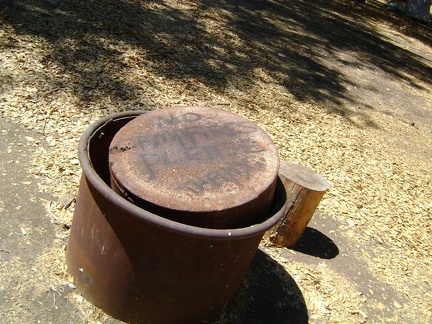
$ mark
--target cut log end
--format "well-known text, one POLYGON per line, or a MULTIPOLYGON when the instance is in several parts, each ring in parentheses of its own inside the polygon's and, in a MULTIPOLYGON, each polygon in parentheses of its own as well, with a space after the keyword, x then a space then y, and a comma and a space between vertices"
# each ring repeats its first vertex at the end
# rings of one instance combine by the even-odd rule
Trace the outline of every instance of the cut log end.
POLYGON ((270 230, 270 241, 280 246, 291 247, 295 246, 306 228, 321 200, 325 193, 330 187, 329 182, 323 177, 309 168, 301 165, 282 162, 280 168, 279 174, 287 192, 287 207, 285 212, 279 223, 270 230))
POLYGON ((330 183, 322 176, 311 169, 305 166, 297 164, 282 162, 280 166, 279 173, 283 181, 288 180, 297 184, 307 189, 315 191, 327 191, 330 187, 330 183))

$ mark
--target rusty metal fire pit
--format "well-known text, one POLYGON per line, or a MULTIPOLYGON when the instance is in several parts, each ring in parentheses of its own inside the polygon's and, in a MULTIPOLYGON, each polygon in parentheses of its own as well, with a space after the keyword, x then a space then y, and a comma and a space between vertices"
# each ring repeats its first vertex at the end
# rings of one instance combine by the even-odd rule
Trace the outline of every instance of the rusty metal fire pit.
POLYGON ((192 226, 161 217, 137 206, 119 195, 110 188, 111 181, 108 161, 109 147, 114 136, 121 128, 141 114, 136 112, 129 112, 112 115, 93 124, 84 132, 79 145, 79 157, 83 171, 66 255, 69 272, 73 275, 77 289, 92 303, 114 317, 130 323, 198 323, 211 320, 220 313, 225 305, 233 296, 241 283, 265 231, 277 223, 285 208, 286 196, 284 187, 278 178, 270 212, 249 226, 235 229, 214 229, 192 226))

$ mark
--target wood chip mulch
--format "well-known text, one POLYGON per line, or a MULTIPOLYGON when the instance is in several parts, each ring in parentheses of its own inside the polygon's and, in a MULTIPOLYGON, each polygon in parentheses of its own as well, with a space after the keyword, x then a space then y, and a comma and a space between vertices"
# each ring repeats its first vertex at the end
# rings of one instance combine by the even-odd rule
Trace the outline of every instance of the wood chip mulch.
MULTIPOLYGON (((35 265, 27 266, 12 257, 7 267, 0 267, 0 278, 10 269, 37 269, 39 280, 30 287, 38 294, 50 287, 55 290, 64 285, 73 285, 66 272, 63 255, 72 216, 81 171, 77 157, 77 143, 82 133, 93 121, 115 112, 131 110, 150 110, 173 105, 197 105, 212 106, 241 115, 258 124, 275 140, 282 160, 307 165, 327 178, 332 185, 318 209, 342 224, 342 234, 359 248, 358 258, 367 263, 373 275, 409 301, 403 304, 366 297, 363 288, 322 262, 317 266, 283 258, 280 249, 263 242, 263 247, 294 279, 300 288, 308 309, 310 323, 365 323, 371 320, 371 312, 389 309, 385 316, 372 322, 411 322, 426 323, 431 320, 432 214, 432 92, 431 87, 432 67, 430 29, 405 20, 412 28, 409 35, 395 25, 401 18, 388 13, 374 2, 362 6, 354 2, 342 1, 287 2, 283 1, 258 2, 144 1, 22 1, 0 8, 0 115, 41 135, 43 140, 27 136, 24 142, 36 151, 29 171, 38 182, 39 190, 57 197, 55 201, 44 201, 48 217, 56 228, 57 237, 35 265)), ((105 322, 108 317, 93 307, 75 291, 66 296, 89 322, 105 322)), ((9 315, 10 322, 32 322, 32 316, 17 306, 9 315)), ((235 324, 235 315, 224 314, 235 324)))

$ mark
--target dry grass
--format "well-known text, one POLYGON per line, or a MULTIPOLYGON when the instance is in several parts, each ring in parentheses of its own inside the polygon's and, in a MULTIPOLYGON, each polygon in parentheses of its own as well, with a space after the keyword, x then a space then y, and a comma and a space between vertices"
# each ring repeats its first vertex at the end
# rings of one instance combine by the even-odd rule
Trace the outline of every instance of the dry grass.
MULTIPOLYGON (((239 114, 255 122, 272 136, 280 151, 281 159, 310 166, 329 180, 333 185, 319 207, 322 212, 342 222, 341 232, 363 251, 358 257, 369 265, 371 273, 409 301, 402 305, 387 301, 366 301, 362 295, 362 288, 323 264, 318 267, 297 262, 286 262, 275 247, 266 248, 295 279, 305 299, 311 322, 359 323, 368 321, 367 311, 391 306, 389 312, 380 322, 428 322, 431 318, 431 263, 432 159, 431 110, 432 52, 429 29, 386 13, 375 3, 361 7, 346 1, 323 2, 249 1, 232 2, 170 1, 15 1, 15 5, 0 9, 2 24, 0 31, 0 113, 2 117, 24 125, 28 129, 43 135, 44 141, 26 138, 36 152, 29 172, 37 179, 40 190, 56 196, 58 201, 51 205, 46 201, 47 217, 51 218, 59 236, 40 258, 39 264, 28 266, 13 258, 0 266, 1 275, 16 269, 0 280, 23 280, 18 272, 28 273, 27 269, 37 268, 42 279, 23 288, 29 290, 55 288, 69 281, 64 269, 62 250, 67 234, 64 224, 70 224, 75 197, 80 173, 76 150, 80 135, 91 122, 111 113, 129 110, 150 110, 173 105, 198 105, 213 106, 239 114)), ((87 304, 76 292, 67 295, 88 322, 106 321, 107 317, 87 304)), ((32 314, 24 316, 18 305, 7 322, 18 322, 21 316, 30 322, 32 314)))

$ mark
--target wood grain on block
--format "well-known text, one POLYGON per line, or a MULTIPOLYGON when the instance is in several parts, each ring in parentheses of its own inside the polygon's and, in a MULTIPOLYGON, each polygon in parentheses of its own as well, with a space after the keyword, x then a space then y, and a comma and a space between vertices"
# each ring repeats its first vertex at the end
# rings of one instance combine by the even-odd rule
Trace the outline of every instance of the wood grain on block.
POLYGON ((287 208, 281 220, 271 231, 270 236, 270 240, 274 243, 281 246, 290 247, 295 246, 307 226, 320 202, 325 193, 331 186, 325 178, 307 167, 296 164, 282 162, 280 167, 279 174, 282 181, 286 189, 287 195, 287 208))

